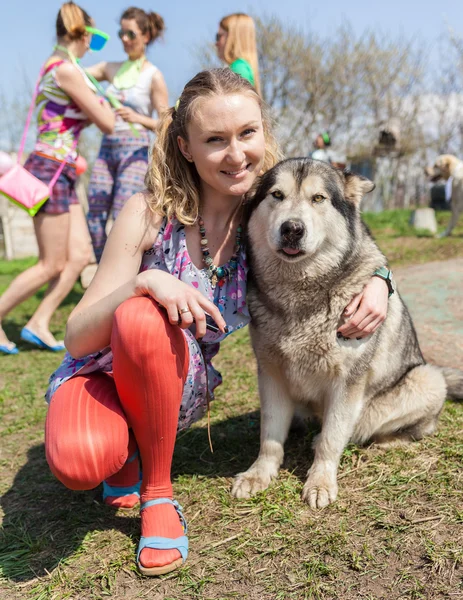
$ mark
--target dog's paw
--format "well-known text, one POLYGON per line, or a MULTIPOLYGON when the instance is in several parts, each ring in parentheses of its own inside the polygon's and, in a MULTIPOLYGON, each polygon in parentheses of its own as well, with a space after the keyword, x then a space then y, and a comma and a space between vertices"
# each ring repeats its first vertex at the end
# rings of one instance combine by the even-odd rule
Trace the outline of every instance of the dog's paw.
POLYGON ((308 503, 311 508, 324 508, 335 501, 337 497, 338 489, 336 478, 334 479, 327 474, 319 473, 321 474, 313 474, 309 476, 304 486, 302 494, 302 500, 307 503, 308 503))
POLYGON ((272 479, 276 474, 272 474, 268 469, 251 467, 248 471, 237 475, 233 484, 231 494, 237 498, 249 498, 255 494, 266 489, 269 485, 272 479))

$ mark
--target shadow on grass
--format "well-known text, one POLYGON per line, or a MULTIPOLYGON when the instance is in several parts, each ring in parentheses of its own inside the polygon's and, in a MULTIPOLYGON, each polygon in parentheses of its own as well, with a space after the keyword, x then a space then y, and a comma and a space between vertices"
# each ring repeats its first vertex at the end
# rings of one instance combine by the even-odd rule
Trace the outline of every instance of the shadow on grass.
MULTIPOLYGON (((1 498, 1 505, 4 511, 3 530, 0 546, 0 569, 4 577, 18 583, 47 575, 61 562, 78 551, 84 538, 89 532, 115 529, 137 541, 139 534, 139 520, 136 511, 122 516, 102 503, 100 489, 78 492, 69 490, 54 478, 49 469, 45 457, 44 445, 40 444, 29 449, 27 462, 16 475, 13 485, 1 498)), ((209 450, 207 426, 193 428, 179 435, 175 450, 173 469, 173 479, 183 475, 196 475, 210 477, 231 477, 248 468, 257 456, 259 448, 259 413, 257 411, 215 423, 211 426, 214 454, 209 450)), ((303 480, 311 457, 310 442, 312 432, 291 432, 287 443, 284 467, 292 471, 303 480)))

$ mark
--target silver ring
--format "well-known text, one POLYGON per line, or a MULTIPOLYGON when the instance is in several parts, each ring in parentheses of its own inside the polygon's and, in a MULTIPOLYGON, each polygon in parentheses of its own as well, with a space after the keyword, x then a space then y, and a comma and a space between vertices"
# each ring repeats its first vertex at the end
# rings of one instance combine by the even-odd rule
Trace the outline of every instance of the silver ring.
POLYGON ((179 310, 180 315, 181 314, 184 314, 190 312, 191 312, 189 308, 183 308, 179 310))

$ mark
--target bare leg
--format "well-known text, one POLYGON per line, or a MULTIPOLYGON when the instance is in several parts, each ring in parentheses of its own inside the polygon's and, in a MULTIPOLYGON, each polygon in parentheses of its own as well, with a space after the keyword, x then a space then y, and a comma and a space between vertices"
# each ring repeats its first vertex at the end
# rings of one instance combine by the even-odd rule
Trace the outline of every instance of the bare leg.
POLYGON ((55 311, 71 290, 84 267, 88 264, 91 254, 91 244, 84 213, 82 207, 76 204, 70 206, 70 222, 67 246, 67 259, 63 270, 49 285, 44 298, 26 326, 42 339, 46 343, 52 346, 58 343, 49 329, 50 321, 55 311))
POLYGON ((16 277, 0 298, 0 345, 11 344, 7 338, 1 326, 1 321, 12 309, 31 296, 46 283, 58 276, 65 264, 66 260, 69 225, 70 219, 68 213, 57 215, 50 215, 42 212, 34 218, 34 227, 39 249, 39 258, 37 263, 16 277))
POLYGON ((284 457, 284 445, 294 413, 294 406, 280 380, 264 372, 259 372, 259 386, 261 401, 261 440, 259 456, 250 468, 245 472, 237 475, 231 492, 234 496, 240 498, 248 498, 252 495, 267 488, 271 480, 277 476, 284 457))

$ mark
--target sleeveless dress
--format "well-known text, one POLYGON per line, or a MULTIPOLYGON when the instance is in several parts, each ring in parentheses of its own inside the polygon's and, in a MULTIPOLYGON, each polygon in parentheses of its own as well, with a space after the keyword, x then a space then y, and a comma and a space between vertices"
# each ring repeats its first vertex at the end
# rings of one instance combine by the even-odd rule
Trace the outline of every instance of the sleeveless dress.
MULTIPOLYGON (((207 391, 213 397, 213 391, 222 381, 221 375, 213 366, 211 361, 219 350, 221 341, 230 334, 248 324, 250 319, 246 303, 246 288, 247 266, 245 252, 241 249, 238 259, 237 269, 230 279, 213 289, 205 269, 198 269, 192 262, 188 253, 184 226, 175 219, 168 221, 164 219, 153 246, 144 253, 141 265, 140 272, 150 269, 160 269, 193 286, 218 307, 229 329, 229 334, 215 333, 208 330, 200 343, 195 338, 191 329, 183 330, 189 350, 189 368, 184 387, 179 416, 178 431, 184 430, 203 415, 207 407, 207 391)), ((101 352, 89 355, 81 359, 74 359, 67 353, 58 369, 51 375, 46 397, 48 403, 61 384, 77 374, 86 374, 96 371, 112 371, 112 354, 109 346, 101 352)))
POLYGON ((37 112, 37 139, 33 150, 25 162, 24 166, 29 172, 48 185, 59 167, 59 163, 66 159, 66 164, 53 188, 49 199, 41 208, 39 212, 50 214, 61 214, 69 212, 69 207, 79 203, 75 189, 76 178, 75 161, 77 154, 76 148, 72 150, 74 142, 79 139, 81 131, 86 127, 91 124, 87 116, 64 90, 60 88, 56 80, 56 72, 58 67, 68 61, 52 57, 45 65, 44 73, 38 87, 38 92, 36 100, 37 112))

